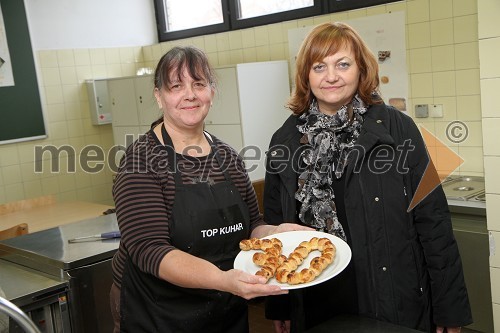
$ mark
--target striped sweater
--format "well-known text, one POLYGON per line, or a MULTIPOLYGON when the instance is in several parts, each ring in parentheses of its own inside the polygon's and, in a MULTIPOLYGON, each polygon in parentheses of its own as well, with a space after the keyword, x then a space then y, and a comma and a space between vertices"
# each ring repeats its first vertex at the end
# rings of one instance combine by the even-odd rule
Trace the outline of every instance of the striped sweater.
MULTIPOLYGON (((164 256, 174 248, 170 243, 169 226, 175 195, 175 183, 173 175, 167 167, 167 149, 160 142, 153 132, 149 131, 129 146, 121 161, 113 188, 113 197, 115 202, 118 224, 122 235, 119 248, 113 259, 113 274, 114 282, 120 289, 122 276, 126 260, 129 255, 133 263, 143 271, 158 277, 160 263, 164 256)), ((184 155, 176 154, 176 165, 182 176, 183 183, 191 183, 195 181, 212 181, 216 183, 225 180, 222 170, 227 170, 232 180, 249 209, 250 217, 250 230, 264 223, 260 215, 255 193, 241 158, 234 149, 213 136, 222 164, 222 169, 213 153, 207 156, 197 158, 184 155)))

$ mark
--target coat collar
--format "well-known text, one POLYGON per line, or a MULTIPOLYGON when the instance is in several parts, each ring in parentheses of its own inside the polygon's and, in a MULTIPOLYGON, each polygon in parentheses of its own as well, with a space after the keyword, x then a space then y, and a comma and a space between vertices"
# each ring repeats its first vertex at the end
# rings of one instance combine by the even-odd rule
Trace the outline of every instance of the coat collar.
POLYGON ((390 120, 389 113, 385 104, 380 104, 371 106, 366 113, 360 136, 357 143, 358 144, 364 147, 366 152, 370 150, 377 143, 381 144, 394 145, 394 140, 390 133, 390 120))
POLYGON ((365 155, 373 149, 377 145, 388 145, 393 146, 395 141, 390 132, 390 117, 386 104, 378 104, 370 107, 366 113, 360 135, 350 155, 346 172, 346 182, 350 179, 354 169, 359 163, 365 159, 365 155))

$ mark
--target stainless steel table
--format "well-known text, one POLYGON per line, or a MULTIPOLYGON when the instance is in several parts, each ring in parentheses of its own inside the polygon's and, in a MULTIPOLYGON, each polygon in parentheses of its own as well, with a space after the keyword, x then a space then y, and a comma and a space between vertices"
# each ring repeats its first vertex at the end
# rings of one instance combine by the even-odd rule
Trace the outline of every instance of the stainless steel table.
MULTIPOLYGON (((44 332, 70 332, 71 328, 67 302, 68 282, 51 276, 4 260, 0 260, 0 289, 5 298, 17 306, 31 318, 35 326, 44 332)), ((9 332, 23 332, 26 331, 19 326, 19 322, 11 321, 9 332)))
POLYGON ((111 332, 113 327, 109 303, 109 292, 112 281, 112 275, 111 260, 119 245, 119 239, 100 240, 69 243, 68 240, 76 237, 99 234, 111 231, 118 230, 115 213, 64 225, 5 240, 0 242, 0 258, 31 269, 64 281, 68 284, 68 303, 72 329, 72 333, 101 332, 111 332))

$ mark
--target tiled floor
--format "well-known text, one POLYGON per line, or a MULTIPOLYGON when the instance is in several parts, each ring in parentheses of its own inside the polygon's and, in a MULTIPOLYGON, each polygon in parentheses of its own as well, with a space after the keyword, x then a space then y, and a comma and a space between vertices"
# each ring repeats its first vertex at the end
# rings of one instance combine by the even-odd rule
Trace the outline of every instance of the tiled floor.
POLYGON ((272 321, 265 319, 264 314, 264 303, 263 299, 254 299, 249 302, 249 315, 250 333, 274 333, 272 325, 272 321))

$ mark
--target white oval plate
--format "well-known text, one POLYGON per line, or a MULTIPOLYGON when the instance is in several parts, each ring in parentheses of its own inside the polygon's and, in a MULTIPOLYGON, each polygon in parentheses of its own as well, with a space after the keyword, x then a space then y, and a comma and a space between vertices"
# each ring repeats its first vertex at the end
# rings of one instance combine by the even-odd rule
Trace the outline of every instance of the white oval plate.
MULTIPOLYGON (((351 250, 347 243, 341 239, 337 237, 327 233, 315 231, 290 231, 263 237, 268 239, 275 238, 279 239, 283 244, 282 254, 287 256, 303 241, 307 241, 314 237, 330 239, 336 248, 336 255, 333 262, 318 276, 311 282, 295 285, 290 285, 286 283, 280 283, 274 277, 269 280, 268 284, 278 285, 283 289, 296 289, 303 288, 318 284, 328 280, 337 275, 345 269, 349 263, 352 255, 351 250)), ((234 268, 239 269, 251 274, 254 274, 261 268, 252 261, 253 254, 260 250, 251 250, 249 251, 240 251, 234 262, 234 268)), ((298 269, 307 268, 313 258, 320 255, 320 251, 312 251, 302 264, 298 269)))

